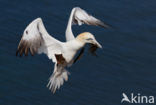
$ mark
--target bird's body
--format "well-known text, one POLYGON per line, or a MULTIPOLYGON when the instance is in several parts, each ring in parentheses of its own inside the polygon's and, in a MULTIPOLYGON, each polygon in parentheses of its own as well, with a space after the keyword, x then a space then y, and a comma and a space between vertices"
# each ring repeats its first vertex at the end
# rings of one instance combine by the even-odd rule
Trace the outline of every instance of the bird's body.
POLYGON ((87 32, 82 33, 80 34, 75 38, 72 32, 72 31, 71 27, 73 22, 80 24, 87 22, 86 24, 93 25, 105 25, 101 21, 89 15, 83 10, 77 7, 73 9, 71 15, 69 19, 68 25, 66 31, 66 42, 62 42, 49 35, 44 26, 41 18, 38 18, 36 19, 28 25, 24 31, 23 35, 19 44, 16 54, 17 55, 19 54, 21 57, 24 53, 27 56, 29 52, 33 55, 37 54, 36 53, 40 54, 43 53, 47 55, 49 59, 51 59, 55 64, 53 73, 49 79, 49 82, 47 86, 54 92, 57 90, 55 89, 59 89, 61 85, 63 85, 64 80, 67 81, 69 72, 65 69, 70 66, 81 57, 84 50, 83 48, 85 45, 85 44, 89 43, 96 49, 90 50, 92 51, 96 50, 97 47, 102 48, 102 46, 97 42, 95 38, 91 33, 87 32), (81 49, 82 49, 78 57, 75 58, 76 53, 80 50, 81 49), (84 18, 83 16, 84 14, 84 18), (87 19, 88 17, 88 21, 87 19))

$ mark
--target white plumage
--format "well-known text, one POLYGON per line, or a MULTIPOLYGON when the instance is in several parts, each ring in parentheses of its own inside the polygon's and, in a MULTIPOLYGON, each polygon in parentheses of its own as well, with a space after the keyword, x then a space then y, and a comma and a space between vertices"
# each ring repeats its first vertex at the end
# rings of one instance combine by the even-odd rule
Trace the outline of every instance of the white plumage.
POLYGON ((71 40, 75 38, 72 32, 72 25, 75 24, 81 25, 84 24, 99 26, 106 28, 110 28, 109 26, 98 19, 90 15, 84 10, 79 7, 76 7, 72 9, 68 23, 66 30, 66 39, 67 41, 71 40))
POLYGON ((82 51, 76 59, 75 60, 75 55, 77 52, 79 50, 84 47, 86 43, 90 43, 92 45, 90 49, 91 53, 95 51, 97 47, 102 48, 102 46, 97 42, 95 38, 91 33, 87 32, 82 33, 80 34, 75 38, 72 32, 71 25, 72 27, 72 23, 79 24, 85 23, 91 25, 107 26, 99 20, 89 15, 83 10, 78 7, 75 8, 74 7, 71 13, 66 31, 66 38, 67 42, 62 42, 49 35, 44 26, 41 18, 38 18, 36 19, 28 25, 24 31, 23 35, 19 44, 16 54, 17 55, 19 54, 21 57, 24 53, 27 57, 29 50, 32 55, 33 55, 37 53, 39 54, 43 53, 47 55, 49 59, 51 59, 55 64, 53 73, 49 79, 49 82, 47 86, 49 87, 49 89, 53 91, 53 93, 57 90, 55 89, 59 89, 62 84, 63 86, 64 80, 67 81, 69 73, 65 68, 72 65, 73 63, 79 59, 83 52, 82 51))

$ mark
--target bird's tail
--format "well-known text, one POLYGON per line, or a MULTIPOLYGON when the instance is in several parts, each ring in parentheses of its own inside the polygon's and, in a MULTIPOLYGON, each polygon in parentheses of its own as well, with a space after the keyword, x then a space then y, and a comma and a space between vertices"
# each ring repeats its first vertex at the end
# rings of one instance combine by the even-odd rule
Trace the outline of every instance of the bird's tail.
POLYGON ((49 84, 48 82, 47 86, 54 94, 57 88, 58 90, 62 84, 63 86, 64 80, 66 81, 68 81, 68 75, 70 74, 65 68, 61 67, 56 67, 56 64, 55 67, 53 74, 50 76, 49 80, 49 84))

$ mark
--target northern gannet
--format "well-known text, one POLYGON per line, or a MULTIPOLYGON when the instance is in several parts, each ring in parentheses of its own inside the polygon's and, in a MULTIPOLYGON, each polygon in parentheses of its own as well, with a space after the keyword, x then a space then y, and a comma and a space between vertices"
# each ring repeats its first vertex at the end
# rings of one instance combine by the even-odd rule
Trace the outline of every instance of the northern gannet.
POLYGON ((50 77, 49 80, 49 84, 48 82, 47 86, 54 94, 57 88, 58 90, 62 84, 63 86, 64 81, 68 81, 69 72, 65 69, 70 66, 78 59, 79 59, 82 54, 84 50, 84 49, 80 51, 80 55, 75 58, 76 53, 82 48, 84 47, 86 43, 90 43, 92 46, 90 47, 90 51, 94 53, 97 48, 102 48, 102 47, 96 40, 94 36, 94 35, 89 32, 84 32, 80 34, 75 38, 73 34, 71 29, 72 23, 76 23, 80 24, 85 23, 91 25, 97 25, 105 27, 109 27, 108 26, 104 24, 104 23, 90 15, 89 15, 83 10, 78 7, 74 8, 73 9, 70 16, 66 31, 66 42, 62 42, 49 35, 45 28, 41 18, 38 18, 31 22, 26 28, 23 33, 23 35, 20 41, 16 52, 16 56, 21 56, 24 54, 27 56, 30 51, 31 55, 39 54, 43 53, 47 55, 49 59, 50 59, 55 63, 54 65, 54 69, 53 73, 50 77))

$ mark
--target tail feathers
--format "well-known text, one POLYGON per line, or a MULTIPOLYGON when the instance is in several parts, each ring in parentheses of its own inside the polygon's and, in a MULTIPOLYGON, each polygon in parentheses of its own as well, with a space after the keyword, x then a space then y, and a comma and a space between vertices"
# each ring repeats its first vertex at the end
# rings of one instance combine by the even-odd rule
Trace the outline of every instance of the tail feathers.
POLYGON ((62 84, 63 86, 64 81, 68 81, 68 76, 70 73, 66 70, 64 69, 60 71, 59 70, 55 71, 54 72, 49 79, 49 84, 48 82, 47 86, 53 93, 55 93, 56 89, 59 89, 62 84))

